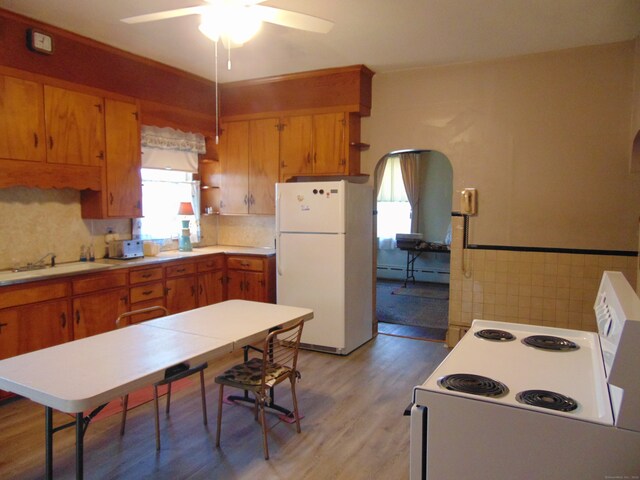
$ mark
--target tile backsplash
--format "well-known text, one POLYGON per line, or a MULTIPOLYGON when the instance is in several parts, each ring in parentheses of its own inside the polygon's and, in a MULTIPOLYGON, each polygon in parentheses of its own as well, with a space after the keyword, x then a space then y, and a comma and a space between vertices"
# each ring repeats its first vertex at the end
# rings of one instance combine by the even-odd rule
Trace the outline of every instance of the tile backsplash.
POLYGON ((453 222, 458 228, 458 235, 454 234, 454 241, 452 249, 449 324, 462 327, 469 326, 474 318, 481 319, 595 331, 596 327, 593 307, 603 272, 607 270, 621 271, 635 289, 637 257, 625 256, 575 253, 558 253, 471 249, 462 249, 461 227, 462 219, 458 218, 453 222))

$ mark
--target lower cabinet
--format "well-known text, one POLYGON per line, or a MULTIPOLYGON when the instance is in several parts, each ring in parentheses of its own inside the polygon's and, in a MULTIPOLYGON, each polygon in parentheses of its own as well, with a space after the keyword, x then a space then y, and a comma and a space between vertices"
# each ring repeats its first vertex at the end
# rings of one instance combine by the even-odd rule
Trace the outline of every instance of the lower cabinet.
POLYGON ((240 299, 272 303, 275 303, 275 278, 274 257, 244 256, 229 256, 227 259, 227 299, 240 299))
POLYGON ((59 300, 0 310, 0 360, 62 343, 71 340, 71 332, 67 299, 59 300))
POLYGON ((74 339, 82 338, 116 329, 116 320, 119 315, 128 311, 128 292, 127 288, 119 288, 103 292, 95 293, 80 297, 74 298, 72 302, 73 308, 73 325, 74 339))
POLYGON ((225 287, 225 276, 224 272, 225 262, 225 256, 221 254, 219 255, 214 255, 197 263, 197 268, 198 274, 197 278, 198 284, 198 306, 201 307, 221 302, 226 298, 225 287))
POLYGON ((165 267, 166 282, 165 280, 165 305, 171 314, 177 313, 193 309, 197 307, 197 292, 196 267, 194 263, 181 263, 165 267))

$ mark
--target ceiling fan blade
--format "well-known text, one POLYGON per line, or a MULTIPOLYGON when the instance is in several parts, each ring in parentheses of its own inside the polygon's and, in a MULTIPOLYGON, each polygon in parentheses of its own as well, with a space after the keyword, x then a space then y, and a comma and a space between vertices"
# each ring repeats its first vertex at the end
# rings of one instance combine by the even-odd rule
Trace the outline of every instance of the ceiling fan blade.
POLYGON ((282 9, 260 5, 256 5, 251 8, 258 11, 263 21, 287 27, 319 33, 327 33, 333 28, 334 23, 330 21, 309 15, 282 9))
POLYGON ((122 22, 130 24, 142 23, 167 19, 202 13, 204 6, 192 6, 194 7, 189 7, 165 11, 135 16, 121 19, 122 22))

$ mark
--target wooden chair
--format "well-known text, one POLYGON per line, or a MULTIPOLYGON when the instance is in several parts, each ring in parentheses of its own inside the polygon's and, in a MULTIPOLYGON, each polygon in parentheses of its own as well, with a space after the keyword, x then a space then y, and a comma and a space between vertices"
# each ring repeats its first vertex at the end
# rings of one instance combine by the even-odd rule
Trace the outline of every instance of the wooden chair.
MULTIPOLYGON (((153 384, 154 394, 155 420, 156 446, 156 450, 160 450, 159 411, 158 386, 167 385, 166 415, 169 415, 171 398, 171 387, 173 382, 197 373, 200 375, 200 381, 202 402, 203 422, 207 426, 207 417, 204 378, 204 370, 208 367, 207 363, 203 363, 192 367, 186 362, 171 367, 166 370, 164 379, 153 384)), ((167 316, 169 312, 164 306, 152 306, 121 314, 116 321, 117 328, 122 328, 135 323, 135 316, 142 316, 146 319, 167 316)), ((123 403, 120 434, 124 436, 128 404, 128 394, 121 399, 123 403)))
POLYGON ((294 326, 273 331, 265 339, 261 357, 255 357, 231 368, 215 378, 215 382, 220 385, 219 390, 216 442, 216 447, 220 446, 223 394, 225 385, 253 392, 254 396, 255 414, 256 421, 259 413, 263 436, 263 446, 265 460, 269 458, 267 435, 268 428, 265 419, 265 407, 269 407, 271 403, 269 392, 274 386, 288 379, 290 381, 293 404, 293 414, 295 419, 297 432, 301 432, 300 422, 295 387, 296 380, 301 377, 297 367, 297 360, 303 325, 303 321, 299 320, 294 326))

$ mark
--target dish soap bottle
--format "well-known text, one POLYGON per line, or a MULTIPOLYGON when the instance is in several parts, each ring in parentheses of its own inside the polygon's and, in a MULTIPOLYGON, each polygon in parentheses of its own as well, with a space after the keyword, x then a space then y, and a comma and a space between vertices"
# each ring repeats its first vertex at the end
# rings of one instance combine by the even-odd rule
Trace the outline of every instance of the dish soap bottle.
POLYGON ((82 245, 80 251, 80 259, 78 259, 82 262, 86 262, 87 260, 87 253, 84 245, 82 245))

